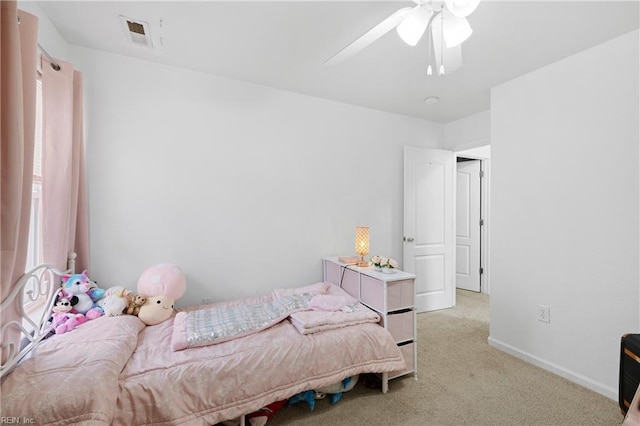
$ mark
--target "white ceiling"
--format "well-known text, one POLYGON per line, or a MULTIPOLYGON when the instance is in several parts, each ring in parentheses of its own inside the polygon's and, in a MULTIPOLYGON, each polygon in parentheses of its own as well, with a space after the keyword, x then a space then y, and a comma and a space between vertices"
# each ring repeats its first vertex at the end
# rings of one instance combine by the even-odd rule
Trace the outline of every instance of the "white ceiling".
POLYGON ((339 64, 328 66, 324 61, 401 7, 412 6, 412 1, 324 1, 256 1, 125 1, 44 1, 38 3, 68 43, 177 66, 309 95, 429 120, 447 122, 489 109, 491 87, 638 28, 640 20, 639 1, 495 1, 483 0, 476 11, 468 18, 475 33, 463 44, 463 67, 444 77, 426 75, 428 50, 425 36, 415 48, 404 44, 393 30, 356 55, 339 64), (130 45, 126 39, 119 15, 149 22, 156 45, 162 36, 162 47, 152 50, 130 45), (433 105, 424 105, 426 96, 437 96, 441 101, 433 105))

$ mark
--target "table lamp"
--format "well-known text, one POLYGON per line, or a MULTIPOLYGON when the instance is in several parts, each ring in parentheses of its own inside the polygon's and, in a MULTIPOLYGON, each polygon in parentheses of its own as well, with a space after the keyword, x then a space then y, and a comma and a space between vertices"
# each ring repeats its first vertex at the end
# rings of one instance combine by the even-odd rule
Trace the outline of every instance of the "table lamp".
POLYGON ((368 262, 364 261, 364 256, 368 254, 369 250, 369 227, 357 227, 355 234, 355 251, 360 257, 360 261, 358 262, 358 266, 368 266, 368 262))

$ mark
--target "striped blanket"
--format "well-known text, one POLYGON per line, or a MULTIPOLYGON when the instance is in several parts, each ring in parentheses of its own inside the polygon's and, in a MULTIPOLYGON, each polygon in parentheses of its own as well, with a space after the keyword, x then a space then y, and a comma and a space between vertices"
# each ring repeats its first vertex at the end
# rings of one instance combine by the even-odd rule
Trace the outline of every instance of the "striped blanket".
POLYGON ((216 344, 252 334, 273 326, 288 318, 291 324, 302 334, 310 334, 370 322, 375 323, 379 321, 379 315, 363 305, 338 286, 328 283, 319 283, 295 289, 282 289, 254 298, 251 303, 241 300, 227 302, 178 312, 174 320, 171 342, 171 347, 173 351, 216 344))
POLYGON ((272 326, 285 319, 293 313, 306 309, 314 294, 304 293, 277 297, 257 304, 230 306, 219 306, 187 312, 179 312, 175 317, 174 332, 178 324, 185 332, 186 340, 176 341, 175 334, 172 343, 173 350, 177 350, 219 343, 251 334, 272 326))

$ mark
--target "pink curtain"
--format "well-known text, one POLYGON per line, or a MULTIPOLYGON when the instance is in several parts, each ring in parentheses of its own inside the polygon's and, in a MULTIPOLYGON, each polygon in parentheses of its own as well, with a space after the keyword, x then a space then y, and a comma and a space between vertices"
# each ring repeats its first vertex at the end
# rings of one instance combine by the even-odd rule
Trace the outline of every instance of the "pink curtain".
POLYGON ((42 73, 43 101, 43 167, 42 171, 43 261, 65 270, 69 251, 74 251, 78 254, 76 270, 81 271, 89 268, 88 219, 83 148, 82 101, 83 82, 81 73, 75 71, 72 64, 55 60, 61 69, 55 70, 48 61, 43 58, 42 73))
MULTIPOLYGON (((3 303, 26 268, 27 247, 31 204, 35 123, 37 31, 38 23, 37 17, 18 10, 16 1, 0 1, 0 152, 1 174, 0 187, 1 209, 0 221, 1 265, 1 279, 0 296, 3 303)), ((2 335, 2 360, 6 360, 11 344, 16 345, 18 337, 17 330, 7 329, 2 335)), ((1 321, 5 324, 18 317, 16 304, 3 309, 1 321)))

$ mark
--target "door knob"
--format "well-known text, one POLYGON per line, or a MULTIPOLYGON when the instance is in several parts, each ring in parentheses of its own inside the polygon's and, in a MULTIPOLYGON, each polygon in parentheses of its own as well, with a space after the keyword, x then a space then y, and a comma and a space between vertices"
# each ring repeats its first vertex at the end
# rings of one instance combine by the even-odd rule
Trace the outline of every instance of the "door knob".
POLYGON ((413 242, 414 240, 414 238, 412 237, 403 237, 403 240, 406 242, 413 242))

